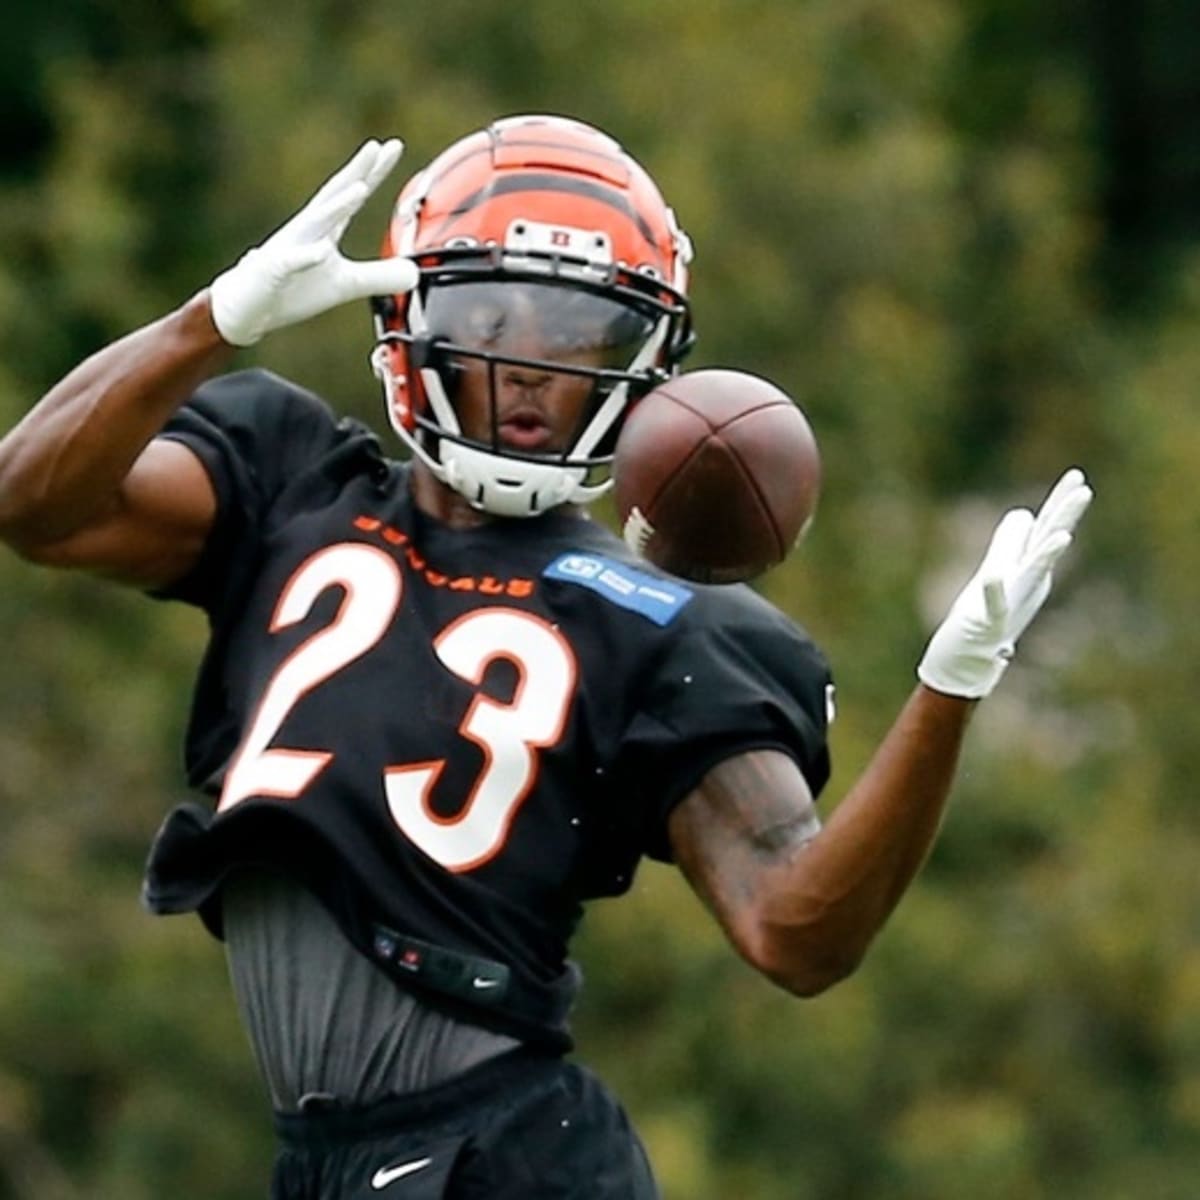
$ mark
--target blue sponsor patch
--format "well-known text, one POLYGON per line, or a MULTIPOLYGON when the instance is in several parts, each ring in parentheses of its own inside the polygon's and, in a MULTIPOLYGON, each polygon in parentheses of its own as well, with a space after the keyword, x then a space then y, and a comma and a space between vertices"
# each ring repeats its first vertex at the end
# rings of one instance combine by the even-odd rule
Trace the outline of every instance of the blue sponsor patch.
POLYGON ((638 613, 660 626, 665 626, 675 618, 693 596, 693 591, 677 582, 661 579, 600 555, 578 552, 562 554, 544 569, 542 576, 579 585, 594 591, 619 606, 638 613))

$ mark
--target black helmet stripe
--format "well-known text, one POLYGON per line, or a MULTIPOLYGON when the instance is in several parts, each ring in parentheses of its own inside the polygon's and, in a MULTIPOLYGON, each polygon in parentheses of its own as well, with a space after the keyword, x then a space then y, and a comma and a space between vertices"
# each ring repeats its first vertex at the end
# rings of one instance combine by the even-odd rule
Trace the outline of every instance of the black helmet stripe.
POLYGON ((440 236, 455 219, 469 212, 490 197, 524 191, 555 191, 584 196, 602 202, 616 209, 635 223, 648 244, 655 245, 655 235, 643 217, 634 209, 625 196, 607 185, 583 178, 534 172, 523 172, 512 176, 497 179, 458 202, 444 221, 436 236, 440 236))

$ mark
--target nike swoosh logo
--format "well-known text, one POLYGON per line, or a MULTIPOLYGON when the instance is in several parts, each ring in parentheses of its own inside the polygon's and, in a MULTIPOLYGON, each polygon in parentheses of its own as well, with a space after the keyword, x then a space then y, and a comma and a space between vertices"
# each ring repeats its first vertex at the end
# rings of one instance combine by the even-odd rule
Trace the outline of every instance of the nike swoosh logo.
POLYGON ((428 1167, 433 1161, 431 1156, 392 1167, 382 1168, 376 1171, 371 1180, 371 1187, 375 1190, 381 1190, 400 1179, 415 1173, 428 1167))
POLYGON ((473 979, 473 987, 478 990, 483 990, 493 988, 499 986, 500 980, 478 976, 473 979))

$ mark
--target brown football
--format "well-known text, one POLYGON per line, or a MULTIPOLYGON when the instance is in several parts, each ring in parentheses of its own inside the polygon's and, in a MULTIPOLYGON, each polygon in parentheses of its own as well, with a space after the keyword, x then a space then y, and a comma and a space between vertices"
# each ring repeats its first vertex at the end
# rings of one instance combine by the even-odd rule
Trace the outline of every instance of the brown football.
POLYGON ((727 369, 704 369, 677 375, 645 395, 631 410, 619 435, 613 464, 614 496, 625 541, 645 558, 673 574, 699 582, 726 583, 752 579, 783 560, 808 528, 815 511, 821 483, 821 462, 815 436, 803 412, 785 392, 763 377, 727 369))

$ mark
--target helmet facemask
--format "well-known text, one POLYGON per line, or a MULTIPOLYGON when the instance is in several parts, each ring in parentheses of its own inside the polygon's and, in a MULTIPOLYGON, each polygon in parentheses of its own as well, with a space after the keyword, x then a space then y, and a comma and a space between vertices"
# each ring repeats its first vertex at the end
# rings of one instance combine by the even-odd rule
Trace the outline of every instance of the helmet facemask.
POLYGON ((668 376, 660 365, 671 314, 575 284, 516 278, 451 277, 439 266, 409 299, 405 332, 381 330, 376 362, 387 363, 385 346, 405 346, 410 407, 388 404, 389 416, 397 433, 442 481, 464 495, 473 506, 502 517, 535 515, 561 503, 590 503, 610 487, 609 469, 618 430, 630 403, 668 376))

